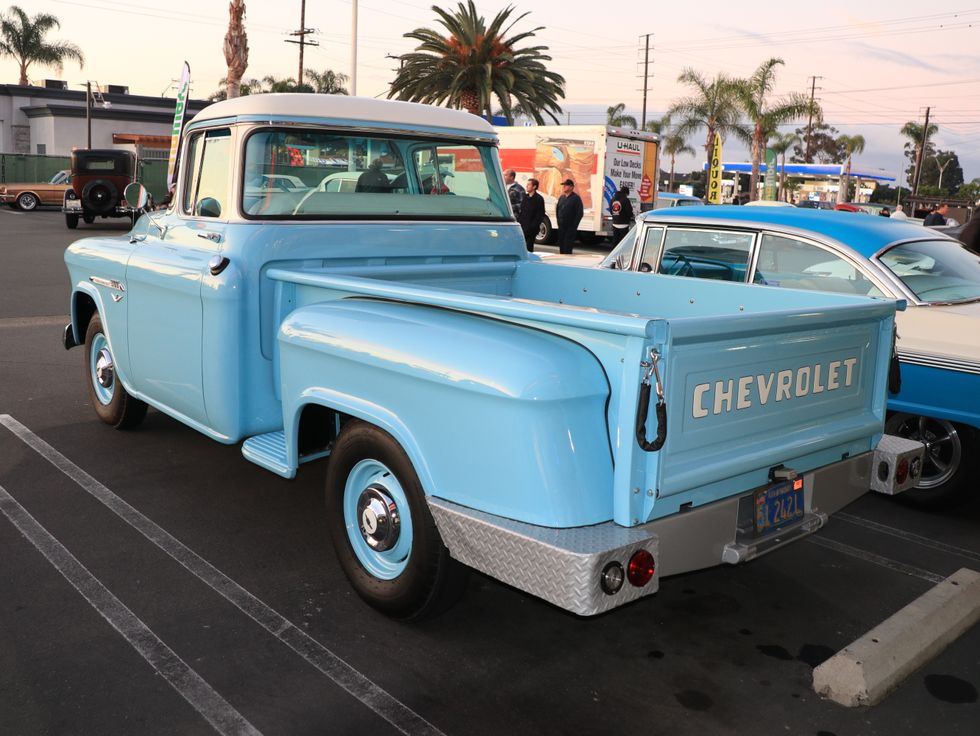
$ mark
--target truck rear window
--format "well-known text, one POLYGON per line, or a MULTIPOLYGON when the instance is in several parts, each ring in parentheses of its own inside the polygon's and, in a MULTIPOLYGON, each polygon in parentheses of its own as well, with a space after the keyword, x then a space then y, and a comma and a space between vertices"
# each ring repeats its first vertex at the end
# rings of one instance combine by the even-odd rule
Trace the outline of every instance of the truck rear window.
POLYGON ((257 131, 247 138, 241 208, 245 217, 264 219, 432 219, 502 220, 511 218, 506 196, 499 182, 499 165, 494 147, 489 144, 463 143, 403 136, 374 136, 326 131, 270 130, 257 131))

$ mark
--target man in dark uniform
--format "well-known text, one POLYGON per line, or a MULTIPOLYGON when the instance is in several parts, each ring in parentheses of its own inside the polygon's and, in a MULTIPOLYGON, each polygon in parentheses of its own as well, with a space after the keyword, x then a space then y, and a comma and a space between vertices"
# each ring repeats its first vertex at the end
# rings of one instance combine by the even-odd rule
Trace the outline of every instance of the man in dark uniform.
POLYGON ((524 188, 516 182, 516 172, 512 169, 508 169, 505 173, 505 182, 507 189, 508 195, 515 217, 519 216, 526 197, 524 188))
POLYGON ((559 250, 561 254, 572 254, 573 244, 576 238, 579 224, 583 216, 583 204, 581 198, 574 190, 575 184, 573 180, 567 178, 562 184, 562 194, 559 198, 556 207, 556 216, 558 228, 558 238, 559 250))
POLYGON ((520 224, 524 235, 527 251, 533 252, 535 239, 539 233, 540 227, 545 217, 545 206, 543 198, 538 192, 539 181, 535 178, 529 178, 526 185, 526 195, 520 210, 517 216, 517 220, 520 224))

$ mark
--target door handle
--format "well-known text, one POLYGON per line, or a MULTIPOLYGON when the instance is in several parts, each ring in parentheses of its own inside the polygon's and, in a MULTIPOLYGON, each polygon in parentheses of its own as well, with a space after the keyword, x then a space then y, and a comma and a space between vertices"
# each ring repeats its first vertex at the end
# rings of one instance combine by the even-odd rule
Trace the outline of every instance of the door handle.
POLYGON ((205 231, 203 232, 198 232, 196 237, 204 238, 216 243, 221 240, 221 233, 216 232, 212 231, 205 231))

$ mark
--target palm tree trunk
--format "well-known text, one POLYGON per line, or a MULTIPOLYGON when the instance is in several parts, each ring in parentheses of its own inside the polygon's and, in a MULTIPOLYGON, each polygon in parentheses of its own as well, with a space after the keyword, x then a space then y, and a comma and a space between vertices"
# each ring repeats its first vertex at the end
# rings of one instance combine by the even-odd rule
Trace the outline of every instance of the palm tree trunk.
POLYGON ((231 0, 229 7, 229 26, 224 41, 224 54, 228 69, 226 77, 226 95, 229 100, 240 96, 241 80, 247 68, 248 56, 247 36, 244 29, 243 18, 246 10, 244 0, 231 0))
POLYGON ((777 201, 786 201, 785 196, 785 181, 786 177, 785 170, 785 153, 783 153, 780 158, 780 168, 778 184, 777 197, 777 201))
POLYGON ((23 60, 20 64, 20 78, 18 84, 22 86, 27 86, 29 83, 27 75, 27 65, 23 60))
POLYGON ((668 186, 668 191, 673 193, 674 189, 675 162, 675 155, 672 155, 669 175, 668 186))
POLYGON ((849 155, 847 160, 845 169, 840 179, 837 202, 848 202, 848 192, 851 167, 851 159, 849 155))
POLYGON ((461 94, 460 103, 463 109, 472 114, 479 116, 480 114, 480 101, 479 96, 474 90, 467 90, 461 94))

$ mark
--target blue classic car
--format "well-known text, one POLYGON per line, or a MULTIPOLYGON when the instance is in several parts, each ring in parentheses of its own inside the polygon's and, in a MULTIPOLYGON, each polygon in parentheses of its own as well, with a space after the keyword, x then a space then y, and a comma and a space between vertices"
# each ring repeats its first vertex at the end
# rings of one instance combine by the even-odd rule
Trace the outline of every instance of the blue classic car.
POLYGON ((934 230, 881 217, 857 217, 849 213, 787 208, 748 208, 723 206, 647 212, 615 250, 602 262, 602 267, 796 289, 814 290, 907 300, 908 308, 897 315, 897 348, 901 366, 901 391, 889 395, 887 431, 926 443, 927 449, 922 479, 917 489, 902 495, 905 500, 921 506, 941 506, 975 488, 972 472, 976 464, 978 429, 980 425, 980 259, 955 240, 934 230))

